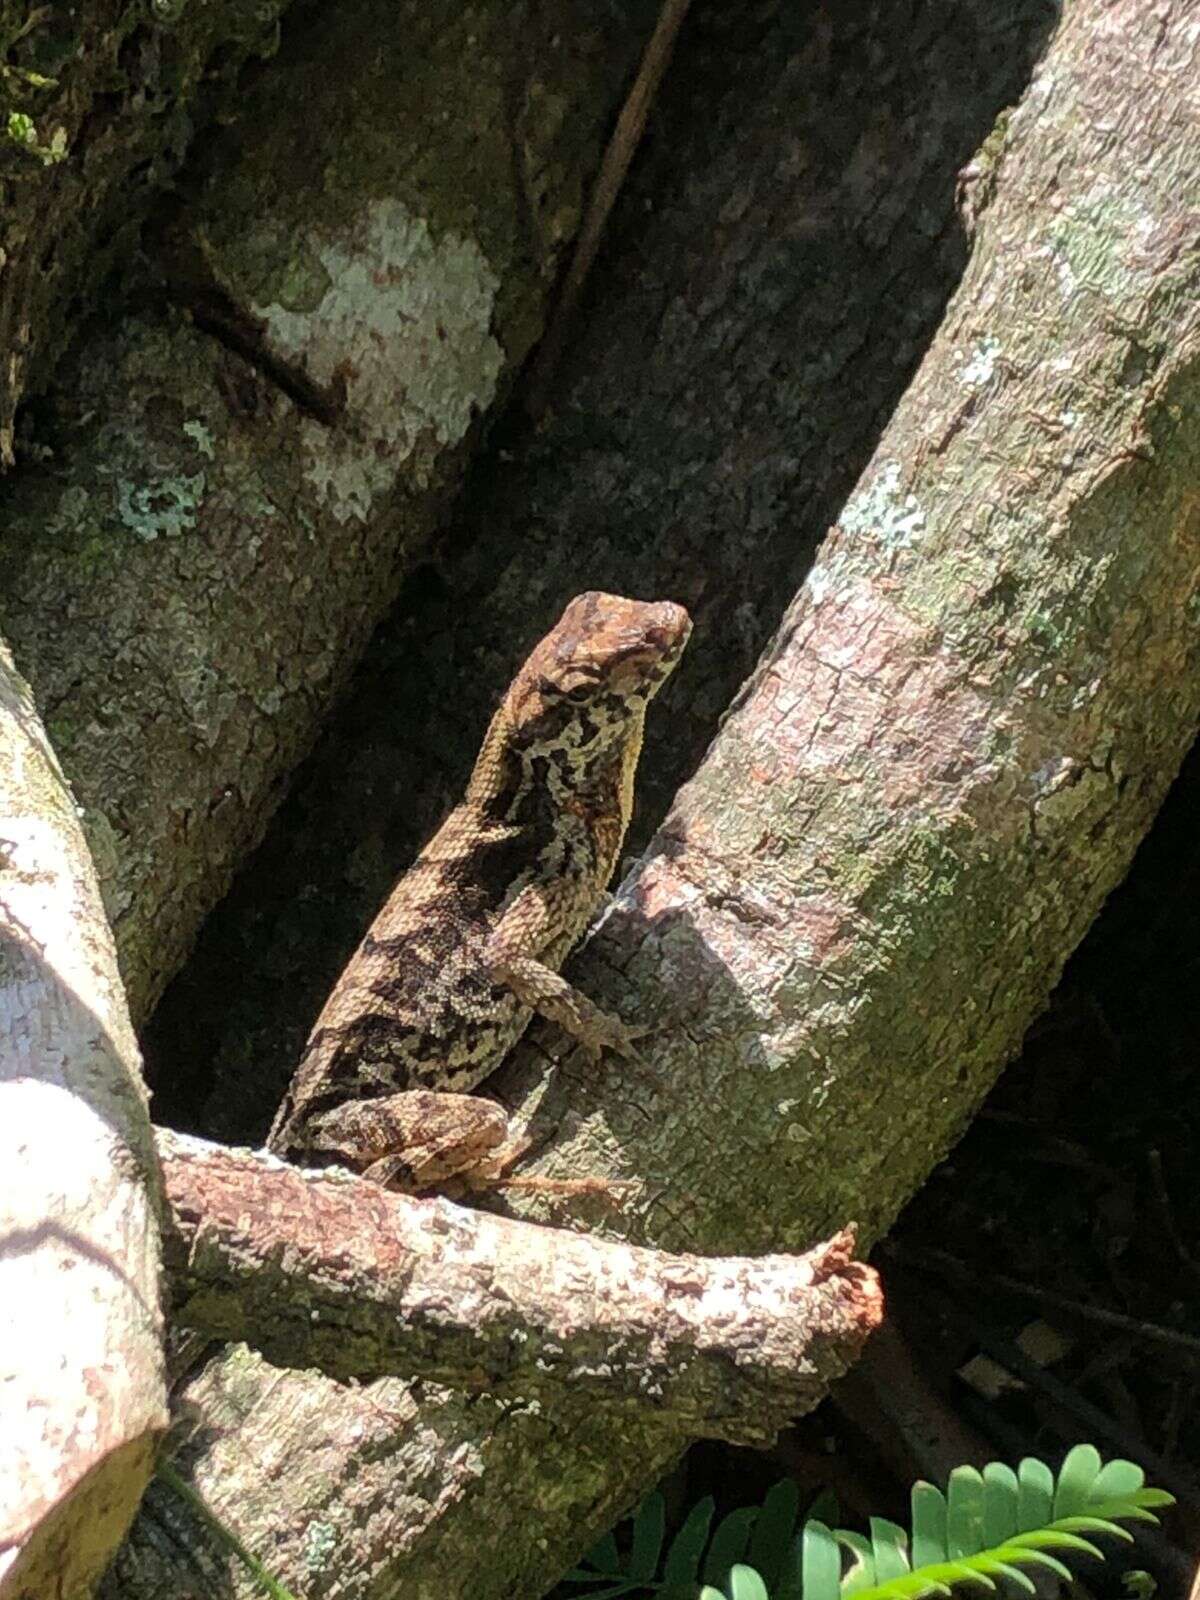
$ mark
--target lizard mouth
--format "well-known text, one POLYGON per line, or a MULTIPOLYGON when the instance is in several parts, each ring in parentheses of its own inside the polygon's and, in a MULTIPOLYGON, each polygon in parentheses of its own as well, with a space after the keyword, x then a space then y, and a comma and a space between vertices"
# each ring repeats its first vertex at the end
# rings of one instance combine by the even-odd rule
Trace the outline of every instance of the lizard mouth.
POLYGON ((692 629, 691 619, 683 607, 673 602, 665 601, 646 606, 651 615, 645 621, 645 639, 641 647, 644 651, 647 645, 655 653, 676 659, 686 644, 692 629))

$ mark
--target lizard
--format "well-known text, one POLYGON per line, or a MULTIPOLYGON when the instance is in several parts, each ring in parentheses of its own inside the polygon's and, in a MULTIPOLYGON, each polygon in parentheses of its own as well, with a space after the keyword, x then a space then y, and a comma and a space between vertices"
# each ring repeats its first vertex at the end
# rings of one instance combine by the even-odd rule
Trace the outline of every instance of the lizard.
POLYGON ((535 1011, 557 1024, 595 1060, 606 1047, 636 1061, 636 1041, 644 1032, 605 1012, 561 975, 560 968, 603 898, 628 828, 647 705, 679 662, 692 628, 687 611, 672 602, 641 602, 592 590, 576 597, 520 668, 493 715, 463 798, 396 885, 337 982, 312 1029, 266 1142, 270 1152, 302 1164, 343 1164, 388 1187, 415 1194, 455 1182, 500 1182, 515 1153, 506 1153, 507 1118, 500 1106, 469 1093, 495 1069, 524 1032, 535 1011))

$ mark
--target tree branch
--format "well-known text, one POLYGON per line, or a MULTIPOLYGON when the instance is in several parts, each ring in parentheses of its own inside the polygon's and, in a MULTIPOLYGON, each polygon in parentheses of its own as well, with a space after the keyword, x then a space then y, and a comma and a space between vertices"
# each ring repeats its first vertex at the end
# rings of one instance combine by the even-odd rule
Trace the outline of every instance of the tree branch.
POLYGON ((138 1507, 167 1418, 158 1299, 157 1176, 139 1056, 116 966, 115 951, 74 804, 25 685, 0 640, 0 1309, 0 1595, 89 1594, 138 1507))
POLYGON ((468 1391, 536 1398, 548 1406, 621 1402, 670 1415, 687 1432, 749 1444, 768 1444, 789 1419, 810 1409, 852 1360, 883 1314, 876 1274, 852 1259, 852 1229, 802 1256, 710 1259, 670 1254, 464 1209, 442 1199, 414 1200, 344 1173, 302 1173, 263 1153, 231 1150, 160 1131, 158 1139, 170 1212, 164 1246, 177 1321, 220 1338, 245 1339, 279 1364, 317 1368, 342 1381, 410 1373, 468 1391))

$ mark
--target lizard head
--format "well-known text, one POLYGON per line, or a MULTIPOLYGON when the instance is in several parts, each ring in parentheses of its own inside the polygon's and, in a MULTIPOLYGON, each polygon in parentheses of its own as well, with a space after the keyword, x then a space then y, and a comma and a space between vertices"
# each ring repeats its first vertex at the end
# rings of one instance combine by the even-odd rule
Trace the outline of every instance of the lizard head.
POLYGON ((643 602, 593 591, 576 596, 568 605, 558 623, 533 650, 508 691, 498 714, 510 751, 527 759, 548 758, 568 781, 585 782, 590 770, 607 766, 632 745, 635 758, 647 705, 677 664, 691 633, 691 621, 683 607, 671 602, 643 602))

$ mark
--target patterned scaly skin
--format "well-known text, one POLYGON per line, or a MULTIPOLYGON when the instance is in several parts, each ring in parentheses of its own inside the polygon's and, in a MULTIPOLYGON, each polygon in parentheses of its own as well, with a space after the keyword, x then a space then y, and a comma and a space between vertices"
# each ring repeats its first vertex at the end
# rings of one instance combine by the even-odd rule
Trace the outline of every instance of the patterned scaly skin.
POLYGON ((648 702, 676 666, 692 628, 686 611, 671 602, 647 603, 591 591, 575 598, 521 668, 493 718, 462 803, 451 813, 383 907, 322 1010, 269 1135, 269 1149, 298 1161, 342 1161, 393 1187, 418 1191, 483 1161, 505 1136, 500 1107, 464 1096, 500 1063, 536 1011, 560 1025, 594 1056, 606 1047, 633 1057, 636 1032, 600 1009, 559 975, 558 970, 595 910, 615 867, 632 811, 633 783, 648 702))

